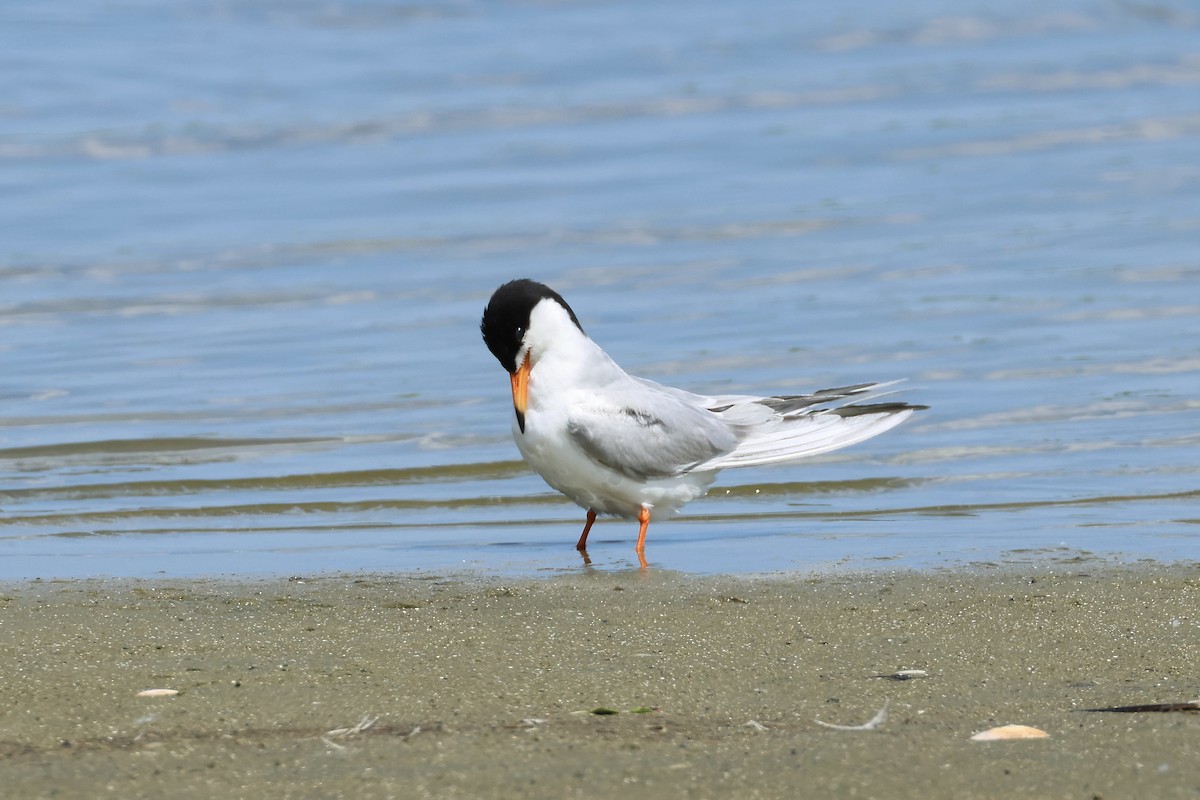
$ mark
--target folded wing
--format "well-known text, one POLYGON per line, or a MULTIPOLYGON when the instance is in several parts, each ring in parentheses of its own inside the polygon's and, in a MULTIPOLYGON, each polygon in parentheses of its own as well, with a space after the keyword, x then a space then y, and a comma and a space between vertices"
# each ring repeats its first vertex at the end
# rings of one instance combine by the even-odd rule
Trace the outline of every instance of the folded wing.
POLYGON ((738 442, 736 431, 719 416, 681 394, 661 392, 631 392, 620 396, 624 402, 605 402, 605 398, 597 396, 590 402, 574 405, 568 418, 567 431, 572 440, 595 461, 631 479, 640 480, 671 477, 692 471, 699 464, 732 453, 738 442))

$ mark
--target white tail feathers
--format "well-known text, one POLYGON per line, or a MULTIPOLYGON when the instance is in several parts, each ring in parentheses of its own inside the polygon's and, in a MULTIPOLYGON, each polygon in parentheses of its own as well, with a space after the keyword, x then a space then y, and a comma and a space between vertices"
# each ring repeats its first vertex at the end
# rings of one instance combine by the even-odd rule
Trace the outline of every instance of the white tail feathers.
POLYGON ((905 421, 916 409, 911 407, 896 407, 876 412, 864 411, 855 415, 843 416, 834 411, 820 412, 794 417, 778 417, 764 430, 760 428, 749 433, 733 451, 697 466, 697 470, 752 466, 806 458, 856 444, 883 433, 905 421))
POLYGON ((884 391, 899 382, 895 381, 881 384, 865 384, 821 390, 812 394, 763 398, 740 396, 709 399, 709 408, 726 420, 737 433, 738 443, 733 450, 696 466, 700 470, 759 465, 805 458, 856 444, 883 433, 902 423, 915 411, 926 407, 898 402, 875 402, 882 396, 893 394, 895 390, 884 391))

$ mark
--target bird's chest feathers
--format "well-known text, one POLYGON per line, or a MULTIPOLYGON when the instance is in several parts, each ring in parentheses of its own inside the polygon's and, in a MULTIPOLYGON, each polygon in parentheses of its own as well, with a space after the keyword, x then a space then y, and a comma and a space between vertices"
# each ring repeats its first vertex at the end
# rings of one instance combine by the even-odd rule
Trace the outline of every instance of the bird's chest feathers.
POLYGON ((559 357, 544 357, 532 366, 529 379, 528 402, 529 416, 540 418, 540 427, 553 429, 557 425, 565 425, 572 408, 581 403, 592 402, 603 389, 606 382, 603 376, 598 379, 572 360, 559 357))
POLYGON ((525 433, 516 432, 517 442, 526 457, 538 462, 560 459, 579 450, 570 432, 573 417, 577 418, 582 412, 594 413, 598 405, 603 405, 603 385, 597 385, 571 366, 557 361, 542 361, 531 370, 525 433))

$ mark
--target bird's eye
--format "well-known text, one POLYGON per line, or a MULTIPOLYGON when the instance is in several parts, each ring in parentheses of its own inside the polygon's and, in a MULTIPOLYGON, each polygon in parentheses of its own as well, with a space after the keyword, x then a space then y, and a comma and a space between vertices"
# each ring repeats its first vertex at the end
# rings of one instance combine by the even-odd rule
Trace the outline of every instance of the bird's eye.
POLYGON ((515 337, 519 340, 523 338, 524 332, 524 328, 520 326, 516 326, 514 333, 515 333, 515 337))

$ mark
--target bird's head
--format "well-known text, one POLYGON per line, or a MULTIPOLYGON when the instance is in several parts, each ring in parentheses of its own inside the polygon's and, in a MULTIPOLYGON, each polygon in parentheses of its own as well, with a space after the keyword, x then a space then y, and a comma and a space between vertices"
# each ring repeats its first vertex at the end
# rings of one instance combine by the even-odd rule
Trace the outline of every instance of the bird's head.
POLYGON ((542 349, 551 344, 554 335, 552 318, 561 319, 564 311, 571 324, 582 333, 582 329, 573 311, 561 296, 548 286, 528 279, 518 279, 504 284, 495 291, 484 311, 480 326, 483 339, 489 350, 510 374, 514 405, 520 430, 524 432, 524 420, 527 403, 529 374, 542 349))

